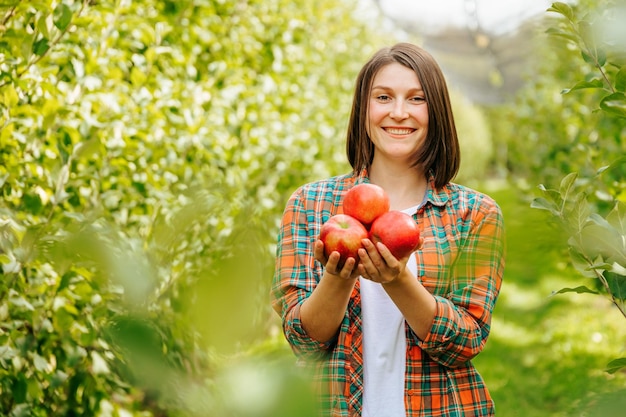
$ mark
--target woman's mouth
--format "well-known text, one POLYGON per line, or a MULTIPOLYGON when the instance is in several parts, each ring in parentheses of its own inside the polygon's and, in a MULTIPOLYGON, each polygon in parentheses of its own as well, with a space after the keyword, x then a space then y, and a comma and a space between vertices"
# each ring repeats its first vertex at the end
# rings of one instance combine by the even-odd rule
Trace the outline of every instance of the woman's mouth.
POLYGON ((387 128, 382 128, 388 133, 394 135, 407 135, 412 133, 416 130, 412 128, 403 128, 385 127, 387 128))

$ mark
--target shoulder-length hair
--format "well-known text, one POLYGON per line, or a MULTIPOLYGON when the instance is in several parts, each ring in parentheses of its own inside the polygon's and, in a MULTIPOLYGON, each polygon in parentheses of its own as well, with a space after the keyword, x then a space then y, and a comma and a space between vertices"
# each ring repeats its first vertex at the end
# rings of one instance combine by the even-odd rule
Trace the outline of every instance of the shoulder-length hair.
POLYGON ((433 174, 436 188, 440 188, 452 180, 458 172, 460 161, 460 149, 447 86, 443 73, 434 58, 425 50, 415 45, 407 43, 399 43, 393 46, 381 49, 373 55, 363 67, 357 76, 352 108, 348 126, 346 150, 349 162, 355 172, 370 168, 374 154, 374 146, 365 129, 368 122, 368 110, 373 80, 382 67, 394 63, 398 63, 413 70, 420 81, 428 108, 428 130, 426 139, 423 145, 414 156, 413 166, 422 166, 426 175, 433 174))

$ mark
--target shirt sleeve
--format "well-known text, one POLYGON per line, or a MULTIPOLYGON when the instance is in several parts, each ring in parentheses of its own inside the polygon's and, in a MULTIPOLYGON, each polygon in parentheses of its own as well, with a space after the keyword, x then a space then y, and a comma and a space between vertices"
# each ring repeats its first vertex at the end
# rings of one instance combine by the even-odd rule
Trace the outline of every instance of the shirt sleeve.
POLYGON ((500 208, 492 199, 483 200, 484 206, 473 215, 471 227, 463 246, 450 269, 451 291, 445 296, 435 296, 437 307, 436 315, 429 333, 424 340, 420 340, 415 336, 417 343, 432 359, 445 366, 452 367, 462 366, 482 351, 490 331, 492 312, 500 290, 504 268, 505 250, 503 220, 500 208))
POLYGON ((314 258, 312 247, 318 231, 312 230, 314 221, 308 222, 305 206, 305 195, 302 188, 293 194, 284 211, 280 228, 276 253, 276 262, 271 294, 272 307, 281 317, 283 331, 287 341, 296 355, 304 359, 317 358, 325 354, 333 346, 333 341, 322 343, 310 337, 302 326, 300 310, 302 304, 315 288, 322 274, 322 267, 314 258))

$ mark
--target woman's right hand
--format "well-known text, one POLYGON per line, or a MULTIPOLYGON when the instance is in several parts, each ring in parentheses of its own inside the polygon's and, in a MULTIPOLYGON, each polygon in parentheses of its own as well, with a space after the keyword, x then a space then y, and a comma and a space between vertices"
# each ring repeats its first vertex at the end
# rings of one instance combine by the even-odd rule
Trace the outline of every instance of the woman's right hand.
POLYGON ((355 279, 359 276, 356 259, 349 257, 340 269, 340 256, 339 252, 334 251, 327 258, 324 249, 324 243, 318 239, 314 244, 314 253, 315 259, 319 261, 325 268, 325 274, 336 276, 347 280, 351 280, 355 279))

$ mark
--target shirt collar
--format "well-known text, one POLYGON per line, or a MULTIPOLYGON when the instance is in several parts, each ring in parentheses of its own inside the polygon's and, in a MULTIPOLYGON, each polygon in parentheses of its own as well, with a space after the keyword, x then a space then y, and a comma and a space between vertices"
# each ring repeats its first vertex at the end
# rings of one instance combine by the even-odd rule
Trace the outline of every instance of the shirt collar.
POLYGON ((449 191, 447 185, 439 189, 435 189, 435 183, 433 174, 430 172, 428 180, 428 186, 426 194, 426 200, 435 206, 442 207, 446 205, 450 198, 449 191))

